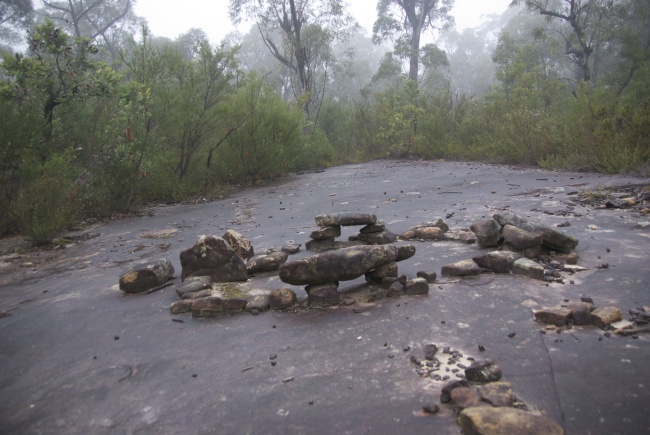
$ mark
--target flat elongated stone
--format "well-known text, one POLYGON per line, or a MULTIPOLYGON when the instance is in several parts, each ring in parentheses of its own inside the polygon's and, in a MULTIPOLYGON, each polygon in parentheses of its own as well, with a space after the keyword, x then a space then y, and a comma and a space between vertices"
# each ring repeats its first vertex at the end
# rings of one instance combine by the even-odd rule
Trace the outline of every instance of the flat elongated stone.
POLYGON ((470 259, 471 260, 463 260, 443 266, 440 273, 444 276, 455 276, 460 277, 480 275, 481 269, 477 263, 470 259))
POLYGON ((313 231, 312 232, 309 237, 314 240, 319 240, 333 238, 341 236, 341 225, 331 225, 329 226, 325 226, 313 231))
POLYGON ((543 280, 544 278, 544 268, 538 263, 534 261, 527 258, 520 258, 513 263, 513 273, 519 275, 525 276, 536 279, 543 280))
POLYGON ((265 255, 255 256, 248 261, 247 266, 247 272, 250 274, 277 270, 288 258, 288 254, 282 251, 278 251, 265 255))
POLYGON ((279 276, 282 281, 294 285, 315 285, 355 279, 370 271, 395 261, 398 254, 398 248, 393 245, 380 245, 376 246, 358 246, 325 252, 301 259, 285 263, 279 267, 279 276))
POLYGON ((176 288, 176 292, 179 297, 181 297, 186 293, 192 293, 211 288, 212 281, 210 277, 206 276, 202 276, 198 277, 190 277, 187 279, 180 285, 176 288))
POLYGON ((309 251, 314 251, 332 248, 335 243, 335 238, 327 238, 329 239, 310 240, 305 243, 305 249, 309 251))
POLYGON ((461 411, 458 420, 460 426, 463 434, 468 435, 501 435, 506 434, 529 435, 564 435, 564 430, 558 424, 546 417, 517 409, 508 407, 501 407, 497 408, 487 407, 470 407, 461 411))
POLYGON ((397 236, 393 233, 387 230, 385 231, 358 235, 358 240, 362 242, 371 244, 375 245, 379 245, 393 243, 397 241, 397 236))
POLYGON ((172 303, 170 306, 170 312, 172 315, 190 312, 192 309, 193 300, 181 300, 181 301, 177 301, 172 303))
POLYGON ((237 298, 224 299, 214 296, 212 297, 202 298, 193 300, 192 309, 192 316, 199 318, 212 318, 227 314, 235 314, 241 312, 245 309, 247 302, 245 299, 237 298))
POLYGON ((360 234, 366 234, 377 233, 382 232, 386 230, 385 223, 382 221, 377 221, 376 223, 367 225, 360 229, 360 234))
POLYGON ((212 296, 212 294, 211 290, 202 290, 195 292, 190 292, 184 293, 181 297, 182 300, 190 300, 202 298, 212 296))
POLYGON ((140 293, 160 286, 164 284, 172 278, 174 273, 174 269, 169 259, 165 258, 157 260, 138 264, 126 271, 120 276, 119 283, 119 289, 127 293, 140 293))
POLYGON ((377 219, 376 215, 363 213, 339 213, 337 214, 324 214, 316 216, 315 220, 317 226, 323 226, 338 225, 345 226, 368 225, 376 223, 377 219))
POLYGON ((531 232, 508 224, 503 227, 502 234, 504 242, 509 244, 513 248, 517 250, 523 250, 539 246, 541 246, 543 239, 543 234, 540 232, 531 232))
POLYGON ((559 307, 554 308, 543 308, 534 312, 534 316, 537 321, 547 324, 558 326, 562 326, 566 325, 571 314, 571 310, 567 308, 559 307))
POLYGON ((521 257, 521 255, 510 251, 493 251, 473 258, 473 261, 477 263, 481 267, 488 269, 495 273, 507 273, 512 270, 514 262, 521 257))
POLYGON ((543 238, 543 244, 551 249, 563 252, 568 253, 574 250, 578 244, 578 240, 574 237, 554 228, 536 223, 510 212, 504 212, 493 215, 494 219, 501 225, 511 225, 524 230, 535 233, 540 232, 543 238))
POLYGON ((195 245, 190 248, 181 251, 180 256, 183 280, 189 276, 210 276, 214 282, 223 282, 246 281, 248 277, 245 263, 232 247, 221 237, 206 235, 199 237, 195 245))

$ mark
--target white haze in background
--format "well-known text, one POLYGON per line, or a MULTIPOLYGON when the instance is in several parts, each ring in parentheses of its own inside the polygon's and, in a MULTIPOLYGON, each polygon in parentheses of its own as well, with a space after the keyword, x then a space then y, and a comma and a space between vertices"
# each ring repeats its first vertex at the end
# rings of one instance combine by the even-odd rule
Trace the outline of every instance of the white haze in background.
MULTIPOLYGON (((228 17, 228 0, 185 0, 178 2, 170 2, 158 0, 137 0, 135 7, 136 15, 146 18, 150 29, 154 36, 166 37, 173 39, 193 28, 199 28, 206 32, 212 44, 217 44, 229 33, 236 30, 246 34, 249 29, 247 25, 235 30, 228 17)), ((460 32, 464 29, 478 26, 483 20, 483 14, 501 14, 506 10, 511 0, 456 0, 452 13, 456 21, 456 27, 460 32)), ((377 0, 348 1, 350 12, 370 35, 376 16, 376 10, 377 0)))

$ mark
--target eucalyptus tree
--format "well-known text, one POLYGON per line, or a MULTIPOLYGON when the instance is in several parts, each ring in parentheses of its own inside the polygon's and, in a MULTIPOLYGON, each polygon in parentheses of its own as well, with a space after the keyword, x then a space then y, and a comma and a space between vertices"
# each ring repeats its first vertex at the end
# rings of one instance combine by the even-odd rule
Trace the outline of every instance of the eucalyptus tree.
POLYGON ((377 6, 378 17, 373 27, 373 41, 378 42, 389 39, 394 41, 396 55, 409 60, 409 79, 417 83, 419 76, 419 68, 422 54, 421 47, 421 40, 423 33, 427 31, 442 30, 450 27, 453 23, 453 19, 449 14, 455 0, 379 0, 377 6))
POLYGON ((345 39, 356 26, 356 21, 346 12, 343 0, 230 0, 229 7, 230 18, 235 24, 245 20, 253 21, 257 27, 263 42, 275 59, 291 71, 293 95, 301 107, 307 120, 315 121, 328 78, 328 69, 332 60, 331 53, 331 44, 335 41, 345 39))

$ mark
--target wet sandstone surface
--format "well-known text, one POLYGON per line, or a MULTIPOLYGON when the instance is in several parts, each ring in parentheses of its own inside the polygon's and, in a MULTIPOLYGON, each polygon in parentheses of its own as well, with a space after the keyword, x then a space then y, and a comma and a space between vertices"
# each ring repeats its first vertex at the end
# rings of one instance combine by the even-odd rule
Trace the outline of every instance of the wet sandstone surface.
MULTIPOLYGON (((535 322, 532 310, 592 298, 596 306, 616 306, 623 311, 650 306, 650 234, 647 215, 625 208, 600 208, 575 202, 576 192, 649 183, 645 180, 626 177, 555 172, 490 165, 443 162, 376 162, 293 176, 268 186, 242 191, 223 200, 203 204, 154 207, 141 216, 95 226, 70 236, 66 249, 30 252, 2 264, 0 279, 0 433, 130 434, 275 433, 460 433, 452 408, 442 405, 436 416, 421 411, 438 403, 442 382, 418 375, 410 357, 423 358, 427 343, 462 353, 463 357, 496 360, 519 399, 559 423, 569 433, 641 433, 650 430, 648 364, 650 334, 622 337, 591 326, 539 333, 545 327, 535 322), (427 296, 408 296, 355 305, 198 319, 169 313, 169 305, 178 299, 173 285, 149 294, 125 295, 117 286, 120 272, 140 261, 168 257, 180 276, 179 253, 203 234, 219 235, 232 228, 251 240, 257 252, 292 241, 304 244, 315 227, 314 217, 320 213, 353 212, 374 213, 397 235, 415 225, 442 217, 452 229, 468 228, 473 221, 507 209, 546 225, 571 224, 561 229, 579 239, 578 264, 589 269, 567 276, 564 285, 515 276, 483 274, 475 278, 451 279, 439 277, 427 296)), ((400 272, 413 279, 418 271, 439 271, 443 265, 475 256, 488 250, 449 241, 415 242, 417 255, 400 263, 400 272)), ((250 281, 257 286, 270 289, 286 287, 274 273, 260 273, 250 281)), ((340 292, 364 290, 364 279, 340 283, 340 292)), ((298 286, 292 288, 303 301, 307 294, 298 286)), ((302 249, 293 259, 313 254, 302 249)))

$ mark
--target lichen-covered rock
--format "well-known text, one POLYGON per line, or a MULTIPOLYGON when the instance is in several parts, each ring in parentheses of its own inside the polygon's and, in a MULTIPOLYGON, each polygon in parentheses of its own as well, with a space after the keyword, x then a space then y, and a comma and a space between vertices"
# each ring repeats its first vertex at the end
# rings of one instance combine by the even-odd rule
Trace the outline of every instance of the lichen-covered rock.
POLYGON ((486 402, 495 407, 509 407, 513 405, 514 399, 512 387, 510 383, 506 382, 491 382, 476 387, 479 393, 482 401, 486 402))
POLYGON ((255 295, 251 295, 246 298, 247 302, 245 309, 247 312, 256 313, 266 311, 270 309, 270 294, 257 294, 255 295))
POLYGON ((494 219, 485 219, 479 220, 471 224, 470 229, 476 235, 477 243, 480 247, 491 247, 496 246, 499 244, 501 237, 501 230, 502 226, 494 219))
POLYGON ((305 289, 308 294, 308 302, 310 307, 322 307, 334 305, 338 305, 340 301, 340 296, 338 292, 336 283, 326 284, 313 286, 309 286, 305 289))
POLYGON ((325 252, 301 259, 284 263, 279 269, 279 276, 282 281, 294 285, 315 285, 355 279, 374 269, 388 264, 396 260, 398 255, 398 248, 393 245, 379 245, 377 246, 358 246, 325 252))
POLYGON ((181 251, 180 256, 183 280, 190 276, 210 276, 213 282, 223 282, 246 281, 248 277, 245 263, 232 247, 221 237, 206 235, 201 235, 193 247, 181 251))
POLYGON ((246 299, 236 298, 223 299, 215 296, 203 298, 193 300, 192 307, 192 316, 198 318, 211 318, 218 317, 225 314, 235 314, 244 311, 247 303, 246 299))
POLYGON ((543 244, 550 249, 568 253, 574 250, 578 244, 578 240, 574 237, 556 229, 555 228, 535 223, 525 218, 519 216, 511 212, 504 212, 493 215, 494 219, 501 225, 512 225, 518 228, 534 233, 541 233, 543 238, 543 244))
POLYGON ((465 375, 468 381, 483 383, 500 381, 502 375, 502 371, 494 361, 488 359, 481 361, 477 361, 473 363, 465 369, 465 375))
POLYGON ((513 263, 513 273, 519 275, 529 277, 535 279, 544 280, 544 267, 538 263, 534 261, 527 258, 520 258, 513 263))
POLYGON ((411 295, 423 295, 429 293, 429 286, 426 279, 422 278, 415 278, 407 281, 405 285, 403 290, 404 294, 411 295))
POLYGON ((481 274, 481 269, 477 263, 470 259, 468 260, 463 260, 453 263, 442 266, 441 273, 444 276, 453 276, 460 277, 473 276, 481 274))
POLYGON ((473 258, 473 261, 481 267, 488 269, 495 273, 507 273, 512 270, 514 262, 521 257, 521 255, 510 251, 492 251, 473 258))
POLYGON ((542 415, 535 414, 517 409, 508 407, 469 407, 460 412, 458 422, 464 435, 501 435, 506 434, 529 435, 564 435, 564 430, 557 423, 542 415))
POLYGON ((248 274, 272 271, 277 270, 280 266, 282 264, 286 262, 288 258, 288 254, 282 251, 277 251, 269 254, 256 256, 250 259, 246 265, 248 274))
POLYGON ((558 326, 563 326, 567 324, 572 312, 570 309, 562 307, 553 307, 549 308, 543 308, 534 312, 534 316, 536 320, 543 323, 558 326))
POLYGON ((177 301, 173 302, 170 306, 170 313, 173 315, 185 313, 190 312, 192 309, 193 301, 191 300, 180 300, 182 301, 177 301))
POLYGON ((316 230, 312 231, 309 237, 314 240, 320 240, 333 238, 341 236, 341 225, 330 225, 328 226, 324 226, 316 230))
POLYGON ((384 231, 364 234, 362 233, 358 235, 358 240, 362 242, 374 245, 380 245, 393 243, 397 241, 397 236, 393 233, 387 230, 384 231))
POLYGON ((502 232, 503 241, 516 250, 523 250, 535 247, 541 246, 543 239, 543 234, 540 232, 531 232, 508 224, 503 227, 502 232))
POLYGON ((295 305, 297 301, 297 297, 294 291, 288 288, 282 288, 271 291, 269 298, 270 308, 274 310, 282 310, 290 308, 295 305))
POLYGON ((138 293, 147 291, 163 285, 173 278, 174 269, 169 259, 164 258, 157 260, 138 264, 126 271, 122 273, 119 279, 119 289, 127 293, 138 293))
POLYGON ((599 327, 604 328, 611 324, 619 321, 622 319, 622 315, 620 309, 613 307, 600 307, 591 312, 591 318, 593 324, 599 327))
POLYGON ((338 225, 345 226, 368 225, 376 223, 377 219, 376 215, 363 213, 340 213, 336 214, 324 214, 316 216, 315 220, 317 225, 322 227, 323 226, 338 225))
POLYGON ((227 230, 222 237, 235 251, 244 261, 246 261, 254 256, 254 250, 251 242, 238 232, 234 230, 227 230))

